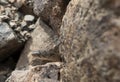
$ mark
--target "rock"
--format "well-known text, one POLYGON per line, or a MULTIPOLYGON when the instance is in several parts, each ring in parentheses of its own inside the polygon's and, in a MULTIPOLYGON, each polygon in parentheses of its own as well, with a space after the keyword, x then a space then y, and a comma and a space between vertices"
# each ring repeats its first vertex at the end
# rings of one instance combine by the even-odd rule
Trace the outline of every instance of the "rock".
POLYGON ((23 43, 19 43, 17 38, 13 31, 9 26, 8 24, 3 22, 3 23, 0 24, 0 61, 4 60, 6 58, 16 51, 20 49, 20 46, 21 48, 23 43))
POLYGON ((13 31, 20 32, 22 28, 19 26, 13 31))
POLYGON ((14 0, 7 0, 11 3, 14 3, 16 1, 14 0))
POLYGON ((25 21, 29 22, 33 22, 35 18, 33 15, 25 15, 24 20, 25 21))
POLYGON ((27 70, 16 70, 13 72, 12 73, 10 77, 5 81, 8 82, 44 82, 42 81, 47 82, 60 82, 58 81, 59 77, 58 79, 59 75, 59 71, 60 67, 61 66, 57 65, 59 63, 60 64, 59 62, 55 63, 57 62, 53 63, 46 64, 42 66, 38 66, 31 68, 27 70))
POLYGON ((13 27, 17 25, 15 21, 10 21, 9 24, 12 28, 13 27))
POLYGON ((33 24, 28 27, 30 30, 34 30, 35 29, 35 25, 33 24))
POLYGON ((67 4, 68 4, 68 0, 34 0, 34 13, 39 16, 40 16, 41 20, 45 21, 46 24, 50 25, 52 29, 53 29, 56 34, 59 34, 59 29, 61 24, 62 18, 65 12, 67 4))
POLYGON ((18 8, 22 7, 23 3, 24 5, 25 0, 15 0, 14 4, 16 8, 17 7, 18 8))
POLYGON ((35 30, 32 32, 31 37, 27 43, 24 50, 23 51, 17 65, 17 69, 19 68, 20 70, 22 66, 23 67, 28 68, 29 65, 39 65, 44 64, 41 62, 51 61, 53 62, 60 61, 60 57, 58 56, 60 56, 58 52, 58 48, 54 37, 55 37, 55 36, 52 30, 46 25, 41 21, 39 19, 35 25, 35 30), (35 51, 40 51, 40 53, 38 54, 33 55, 34 50, 35 51), (35 61, 37 63, 32 62, 35 60, 39 60, 37 59, 41 60, 37 62, 35 61), (44 60, 45 59, 47 60, 44 60))
MULTIPOLYGON (((108 1, 119 1, 120 3, 120 0, 71 0, 67 8, 67 10, 63 18, 62 27, 61 25, 60 34, 61 40, 60 49, 60 53, 62 54, 64 61, 65 65, 61 71, 61 82, 120 82, 120 48, 119 44, 120 40, 120 25, 115 22, 115 20, 120 21, 120 14, 115 14, 116 10, 107 5, 111 4, 114 5, 113 3, 108 3, 108 1)), ((119 3, 118 10, 120 5, 119 3)))
POLYGON ((2 20, 8 19, 10 18, 6 15, 1 15, 0 18, 2 20))
POLYGON ((7 5, 8 4, 8 0, 0 0, 0 4, 3 5, 7 5))
POLYGON ((20 21, 18 20, 22 19, 23 15, 19 12, 15 13, 14 14, 14 20, 16 21, 20 21))

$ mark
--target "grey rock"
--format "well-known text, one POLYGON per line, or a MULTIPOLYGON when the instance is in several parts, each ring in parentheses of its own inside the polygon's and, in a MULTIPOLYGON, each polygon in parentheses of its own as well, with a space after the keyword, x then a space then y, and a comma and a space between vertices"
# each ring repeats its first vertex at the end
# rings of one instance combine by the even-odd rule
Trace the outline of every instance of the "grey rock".
POLYGON ((19 26, 17 27, 16 27, 14 31, 20 32, 22 28, 19 26))
POLYGON ((8 4, 8 0, 0 0, 0 4, 3 5, 7 5, 8 4))
POLYGON ((0 61, 1 61, 6 58, 19 49, 20 49, 20 48, 22 45, 22 43, 19 43, 17 38, 13 31, 9 26, 7 23, 1 23, 0 26, 0 61))

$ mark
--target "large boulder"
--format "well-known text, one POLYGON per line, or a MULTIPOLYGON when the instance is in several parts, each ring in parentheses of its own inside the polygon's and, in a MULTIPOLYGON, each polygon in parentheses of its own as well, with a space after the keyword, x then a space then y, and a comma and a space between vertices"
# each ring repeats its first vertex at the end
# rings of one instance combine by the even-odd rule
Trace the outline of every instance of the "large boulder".
POLYGON ((6 58, 21 48, 23 43, 19 42, 20 41, 17 37, 13 31, 9 26, 7 23, 3 22, 0 24, 0 61, 4 60, 6 58))
POLYGON ((67 10, 64 16, 63 21, 60 32, 61 40, 60 53, 63 55, 64 59, 65 66, 61 71, 61 82, 120 82, 120 33, 120 10, 119 12, 120 6, 120 0, 71 0, 70 4, 68 5, 67 10))

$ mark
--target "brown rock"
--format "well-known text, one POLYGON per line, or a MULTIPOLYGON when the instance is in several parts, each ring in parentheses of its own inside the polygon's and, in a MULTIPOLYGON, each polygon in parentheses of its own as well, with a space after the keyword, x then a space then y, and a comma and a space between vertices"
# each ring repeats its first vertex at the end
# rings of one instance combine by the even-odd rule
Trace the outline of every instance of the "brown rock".
POLYGON ((116 11, 111 8, 107 8, 102 5, 108 0, 101 1, 103 0, 71 0, 70 5, 69 3, 67 11, 64 16, 60 32, 61 40, 62 42, 60 47, 60 51, 64 58, 66 66, 61 70, 61 82, 120 82, 120 48, 119 44, 120 40, 120 26, 118 23, 120 15, 115 13, 116 11))

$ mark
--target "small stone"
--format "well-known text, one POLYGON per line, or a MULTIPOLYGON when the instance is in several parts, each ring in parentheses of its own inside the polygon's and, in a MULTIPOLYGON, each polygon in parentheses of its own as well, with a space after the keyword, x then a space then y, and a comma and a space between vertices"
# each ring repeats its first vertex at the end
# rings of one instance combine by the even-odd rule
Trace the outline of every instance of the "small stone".
POLYGON ((34 21, 35 17, 32 15, 25 15, 24 20, 30 22, 34 21))
POLYGON ((14 0, 9 0, 10 3, 14 3, 16 1, 14 0))
POLYGON ((24 31, 19 33, 23 36, 24 36, 29 32, 26 31, 24 31))
POLYGON ((21 31, 21 27, 17 27, 15 30, 15 31, 20 32, 21 31))
POLYGON ((29 38, 30 37, 31 37, 30 33, 28 31, 25 36, 29 38))
POLYGON ((8 3, 8 1, 6 0, 0 0, 0 4, 3 5, 7 5, 8 3))
POLYGON ((5 15, 10 15, 11 13, 11 8, 7 7, 6 9, 5 7, 5 15))
POLYGON ((18 12, 14 14, 15 16, 14 20, 16 21, 20 20, 23 16, 20 12, 18 12))
POLYGON ((10 21, 9 24, 11 27, 16 26, 17 25, 15 21, 10 21))
POLYGON ((18 9, 19 8, 17 8, 13 6, 12 6, 11 10, 15 10, 14 11, 18 9))
POLYGON ((5 10, 4 6, 0 5, 0 13, 1 13, 5 10))
POLYGON ((26 33, 24 37, 26 41, 27 40, 30 38, 31 38, 30 33, 26 33))
POLYGON ((35 29, 35 25, 33 24, 28 27, 31 31, 32 30, 35 29))
POLYGON ((2 15, 1 14, 0 19, 5 20, 3 19, 8 19, 10 18, 6 15, 2 15))
POLYGON ((21 24, 22 29, 23 27, 27 26, 27 25, 26 21, 22 21, 21 24))

